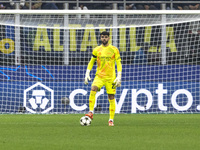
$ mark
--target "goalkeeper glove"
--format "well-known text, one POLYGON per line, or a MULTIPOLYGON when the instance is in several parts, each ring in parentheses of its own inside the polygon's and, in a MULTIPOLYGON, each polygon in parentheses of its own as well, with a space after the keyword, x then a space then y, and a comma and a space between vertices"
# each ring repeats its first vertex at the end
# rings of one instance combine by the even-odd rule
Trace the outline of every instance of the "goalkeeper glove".
POLYGON ((121 72, 118 72, 118 74, 115 80, 114 81, 116 87, 120 87, 121 85, 121 72))
POLYGON ((84 82, 87 86, 88 84, 88 79, 90 82, 91 79, 89 73, 90 75, 90 70, 88 68, 85 75, 85 81, 84 82))

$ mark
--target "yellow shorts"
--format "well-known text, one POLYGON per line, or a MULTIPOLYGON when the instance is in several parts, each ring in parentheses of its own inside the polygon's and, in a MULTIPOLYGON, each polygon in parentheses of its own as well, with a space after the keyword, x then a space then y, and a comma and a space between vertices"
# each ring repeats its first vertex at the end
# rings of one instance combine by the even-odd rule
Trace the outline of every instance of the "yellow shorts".
POLYGON ((107 93, 108 94, 114 94, 115 96, 116 92, 116 87, 114 83, 113 84, 114 79, 112 80, 108 79, 110 80, 102 78, 97 75, 96 75, 92 84, 92 86, 97 86, 98 87, 98 91, 100 91, 103 86, 105 86, 107 93))

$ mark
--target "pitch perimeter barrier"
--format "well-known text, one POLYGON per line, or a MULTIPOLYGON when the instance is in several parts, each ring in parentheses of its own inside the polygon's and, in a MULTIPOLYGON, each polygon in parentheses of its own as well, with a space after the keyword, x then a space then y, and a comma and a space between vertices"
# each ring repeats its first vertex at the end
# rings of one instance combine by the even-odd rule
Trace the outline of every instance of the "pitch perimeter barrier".
MULTIPOLYGON (((0 98, 0 109, 1 113, 15 113, 20 111, 20 107, 24 106, 27 113, 83 113, 88 111, 88 101, 91 83, 88 86, 84 84, 83 80, 81 81, 75 80, 78 79, 84 79, 84 74, 87 66, 17 66, 15 67, 8 67, 0 68, 1 77, 0 88, 1 86, 0 92, 2 96, 0 98), (64 96, 70 99, 70 103, 68 104, 62 102, 63 95, 64 96), (66 80, 70 77, 71 81, 66 80)), ((148 113, 183 112, 188 112, 197 113, 200 111, 199 102, 200 97, 199 93, 200 89, 199 77, 200 71, 200 67, 196 65, 192 66, 188 65, 177 65, 155 66, 148 66, 144 67, 137 65, 124 65, 123 68, 126 68, 126 74, 123 74, 122 83, 122 87, 117 88, 116 103, 117 101, 116 113, 148 113)), ((106 90, 103 88, 97 96, 96 111, 99 113, 108 113, 108 106, 109 104, 107 98, 106 90)), ((95 67, 91 73, 92 78, 94 77, 95 67)))

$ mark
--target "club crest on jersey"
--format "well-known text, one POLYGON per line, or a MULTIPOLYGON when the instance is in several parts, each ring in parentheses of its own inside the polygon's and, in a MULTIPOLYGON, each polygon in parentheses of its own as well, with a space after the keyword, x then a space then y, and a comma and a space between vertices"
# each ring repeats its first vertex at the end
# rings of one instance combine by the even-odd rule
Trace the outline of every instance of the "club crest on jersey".
POLYGON ((54 91, 45 85, 40 82, 37 82, 37 83, 24 90, 24 106, 26 109, 28 111, 32 113, 46 113, 53 109, 54 107, 54 91))

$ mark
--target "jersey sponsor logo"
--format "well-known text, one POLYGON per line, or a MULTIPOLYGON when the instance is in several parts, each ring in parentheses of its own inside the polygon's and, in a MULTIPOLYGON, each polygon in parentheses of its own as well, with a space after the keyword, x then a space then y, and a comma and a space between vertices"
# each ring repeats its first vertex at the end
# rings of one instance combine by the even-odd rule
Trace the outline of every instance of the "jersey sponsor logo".
POLYGON ((102 61, 110 61, 111 57, 107 57, 101 56, 98 58, 102 61))

